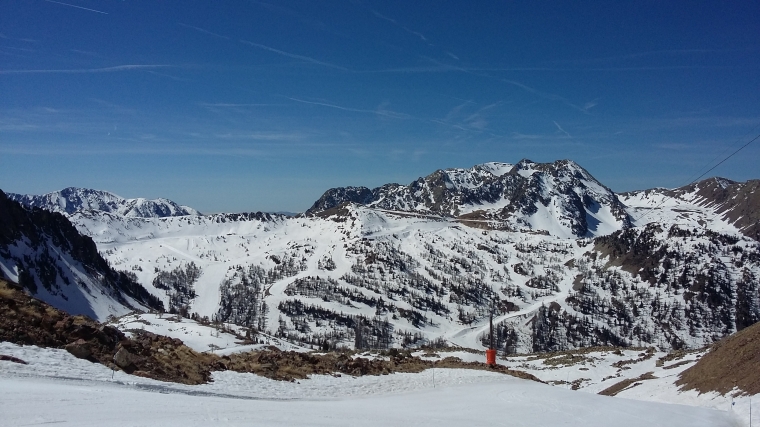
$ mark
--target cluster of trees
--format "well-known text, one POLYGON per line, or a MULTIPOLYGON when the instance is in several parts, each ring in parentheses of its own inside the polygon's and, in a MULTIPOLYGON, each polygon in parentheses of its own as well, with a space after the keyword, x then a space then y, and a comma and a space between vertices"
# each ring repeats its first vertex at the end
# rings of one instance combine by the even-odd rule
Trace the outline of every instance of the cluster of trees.
POLYGON ((194 288, 194 284, 202 274, 202 270, 193 262, 190 263, 178 266, 172 271, 155 270, 156 274, 152 283, 155 288, 165 290, 169 298, 169 304, 168 311, 171 313, 178 313, 184 316, 188 315, 191 301, 197 296, 194 288))
POLYGON ((574 263, 580 273, 566 301, 575 312, 569 313, 556 307, 541 307, 532 319, 531 328, 521 329, 516 322, 506 322, 496 326, 496 338, 501 349, 508 353, 518 347, 535 351, 549 351, 597 345, 657 345, 664 348, 691 348, 706 345, 760 320, 760 293, 758 286, 760 275, 760 252, 756 244, 709 231, 696 231, 675 226, 665 231, 654 225, 642 229, 632 229, 595 239, 596 251, 585 255, 574 263))
POLYGON ((239 265, 232 268, 230 277, 225 278, 220 285, 221 300, 219 309, 213 319, 219 322, 227 322, 255 328, 262 331, 267 329, 267 314, 268 308, 264 298, 267 286, 285 278, 294 276, 307 268, 306 259, 295 254, 287 254, 281 258, 273 254, 269 259, 275 264, 272 268, 266 269, 258 265, 250 265, 246 267, 239 265))
POLYGON ((393 311, 393 306, 380 296, 367 296, 359 290, 341 286, 337 280, 330 278, 325 278, 308 276, 308 277, 297 279, 287 286, 284 292, 289 296, 299 295, 311 298, 318 298, 326 302, 337 302, 347 306, 351 306, 353 302, 363 304, 375 308, 378 314, 393 311))
POLYGON ((394 328, 387 319, 376 316, 370 318, 360 315, 346 314, 312 304, 307 304, 296 299, 282 301, 278 306, 278 310, 289 318, 293 325, 292 329, 288 327, 288 322, 281 318, 275 335, 293 341, 308 345, 316 345, 320 348, 335 348, 352 342, 355 349, 386 349, 391 347, 393 343, 394 328), (314 324, 320 330, 312 331, 310 324, 314 324))

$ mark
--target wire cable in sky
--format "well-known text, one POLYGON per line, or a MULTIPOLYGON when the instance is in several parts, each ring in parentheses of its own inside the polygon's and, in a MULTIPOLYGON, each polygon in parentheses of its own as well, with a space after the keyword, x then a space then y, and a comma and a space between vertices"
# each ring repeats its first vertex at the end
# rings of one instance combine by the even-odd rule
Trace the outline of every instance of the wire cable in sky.
MULTIPOLYGON (((760 133, 757 136, 746 143, 712 167, 687 184, 686 186, 690 185, 696 182, 710 172, 715 169, 722 164, 735 155, 748 146, 753 142, 758 139, 760 139, 760 133)), ((656 206, 648 211, 643 215, 638 218, 634 219, 634 222, 637 222, 645 218, 656 209, 662 206, 671 196, 666 196, 661 203, 656 206)))

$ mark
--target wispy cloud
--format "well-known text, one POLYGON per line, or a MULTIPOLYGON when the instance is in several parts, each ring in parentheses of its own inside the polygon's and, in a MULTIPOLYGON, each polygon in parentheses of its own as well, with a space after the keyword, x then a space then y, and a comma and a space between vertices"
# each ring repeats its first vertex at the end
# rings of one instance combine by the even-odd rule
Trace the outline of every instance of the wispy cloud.
POLYGON ((102 11, 88 8, 71 4, 57 1, 53 0, 45 0, 46 2, 53 3, 79 9, 98 13, 103 14, 109 14, 106 12, 102 11))
POLYGON ((296 98, 288 97, 290 100, 301 103, 331 108, 345 111, 379 115, 393 118, 406 119, 413 118, 406 114, 385 109, 382 104, 375 110, 351 108, 323 102, 310 101, 296 98))
POLYGON ((194 81, 191 79, 183 78, 151 70, 148 71, 148 73, 158 76, 168 78, 175 81, 188 82, 194 81))
POLYGON ((665 143, 663 144, 655 144, 654 147, 663 149, 668 150, 677 150, 681 151, 688 150, 693 150, 693 145, 681 143, 665 143))
POLYGON ((468 106, 473 104, 475 103, 469 100, 467 100, 449 110, 444 119, 445 120, 450 120, 458 116, 462 110, 463 109, 468 106))
POLYGON ((255 103, 214 103, 200 102, 196 104, 203 107, 220 108, 238 108, 253 107, 276 106, 280 106, 284 104, 255 103))
POLYGON ((253 42, 244 40, 240 40, 240 42, 249 45, 265 50, 287 57, 318 65, 319 65, 344 71, 350 71, 346 68, 341 66, 326 62, 315 59, 307 56, 299 55, 287 52, 273 48, 268 46, 253 42))
POLYGON ((77 49, 70 49, 70 51, 76 53, 89 56, 96 56, 97 54, 95 52, 79 50, 77 49))
MULTIPOLYGON (((477 69, 455 66, 443 63, 433 58, 422 56, 421 58, 434 64, 434 66, 427 71, 441 72, 448 71, 455 71, 483 78, 491 79, 503 82, 514 86, 545 99, 560 102, 574 109, 589 115, 588 110, 573 103, 567 99, 559 95, 554 94, 541 91, 517 81, 508 79, 503 79, 477 69)), ((404 71, 410 71, 410 68, 404 71)), ((396 69, 399 71, 404 69, 396 69)), ((384 70, 386 72, 391 70, 384 70)))
POLYGON ((545 99, 560 102, 574 109, 589 115, 589 113, 587 110, 571 102, 565 98, 561 96, 554 94, 543 92, 538 90, 519 82, 513 80, 503 79, 500 80, 506 83, 512 85, 545 99))
POLYGON ((178 25, 203 33, 214 36, 220 38, 230 40, 230 37, 219 34, 199 27, 182 23, 177 23, 178 25))
POLYGON ((280 132, 246 132, 242 133, 228 133, 215 135, 215 137, 222 139, 248 140, 269 141, 294 141, 303 139, 303 135, 299 133, 288 132, 284 133, 280 132))
POLYGON ((374 10, 370 10, 374 15, 379 18, 392 23, 405 31, 418 37, 424 42, 428 43, 428 39, 421 33, 410 29, 400 24, 395 20, 386 16, 385 16, 374 10))
POLYGON ((596 106, 597 104, 598 106, 598 99, 596 99, 585 103, 583 107, 582 108, 586 111, 587 111, 596 106))
POLYGON ((103 73, 153 69, 162 68, 174 67, 173 65, 155 64, 134 64, 132 65, 123 65, 110 67, 79 69, 44 69, 0 70, 0 74, 72 74, 95 73, 103 73))
POLYGON ((628 54, 610 56, 606 57, 585 59, 573 60, 567 62, 602 62, 620 60, 626 60, 660 56, 684 56, 726 52, 747 50, 749 49, 732 49, 728 50, 714 49, 670 49, 666 50, 659 50, 640 52, 636 52, 628 54))

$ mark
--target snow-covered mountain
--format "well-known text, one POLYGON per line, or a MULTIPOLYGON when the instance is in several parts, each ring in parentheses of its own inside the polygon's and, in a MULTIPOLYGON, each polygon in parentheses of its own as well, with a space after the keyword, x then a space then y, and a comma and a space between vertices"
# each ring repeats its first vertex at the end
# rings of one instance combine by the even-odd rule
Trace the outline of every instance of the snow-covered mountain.
POLYGON ((408 185, 388 184, 371 190, 364 187, 345 187, 328 190, 306 213, 312 215, 327 211, 348 202, 386 210, 452 217, 505 229, 544 231, 559 237, 583 237, 603 235, 631 226, 625 207, 611 190, 599 182, 584 169, 573 161, 563 160, 552 163, 535 163, 529 160, 523 160, 514 165, 503 163, 485 163, 469 169, 451 169, 439 170, 408 185))
POLYGON ((106 191, 72 187, 68 187, 62 190, 41 195, 28 195, 9 193, 8 198, 18 202, 28 208, 36 207, 50 211, 71 214, 80 211, 92 210, 113 213, 127 217, 140 217, 147 218, 194 215, 201 215, 194 209, 186 206, 182 206, 170 200, 162 198, 150 200, 142 198, 126 199, 106 191))
POLYGON ((161 303, 136 282, 134 275, 113 270, 100 255, 96 246, 90 237, 82 236, 72 224, 61 214, 38 209, 28 210, 10 199, 0 190, 0 276, 18 283, 39 299, 73 314, 84 314, 102 321, 110 315, 121 315, 136 309, 161 308, 161 303))
POLYGON ((760 180, 751 180, 744 182, 735 182, 724 178, 714 177, 672 190, 659 188, 619 194, 620 199, 627 205, 632 206, 629 210, 637 223, 657 222, 662 219, 662 215, 671 216, 675 211, 677 220, 683 222, 688 221, 695 224, 708 223, 724 222, 747 236, 760 241, 760 180))
POLYGON ((469 227, 452 218, 415 216, 348 204, 332 214, 321 217, 287 218, 261 214, 235 218, 199 217, 149 219, 118 219, 104 227, 99 218, 81 213, 71 217, 79 229, 95 238, 101 251, 115 268, 134 272, 140 282, 170 308, 254 328, 303 345, 377 347, 441 342, 473 348, 483 347, 490 305, 496 305, 497 348, 510 352, 554 350, 599 345, 656 345, 662 348, 699 348, 760 319, 760 244, 733 231, 729 233, 671 223, 623 230, 593 239, 566 239, 540 233, 525 233, 469 227))
POLYGON ((710 179, 685 190, 652 190, 616 195, 572 161, 539 164, 524 160, 516 164, 488 163, 468 169, 440 170, 407 186, 393 184, 373 189, 350 187, 330 190, 304 215, 296 217, 260 213, 152 218, 130 217, 94 210, 76 212, 67 216, 82 233, 92 237, 113 268, 133 273, 140 283, 170 310, 252 327, 300 345, 375 347, 439 343, 482 348, 490 309, 495 306, 498 349, 508 352, 556 350, 597 345, 654 345, 664 348, 697 348, 760 320, 760 244, 743 234, 758 224, 752 222, 753 185, 710 179), (737 218, 733 209, 749 209, 737 218))

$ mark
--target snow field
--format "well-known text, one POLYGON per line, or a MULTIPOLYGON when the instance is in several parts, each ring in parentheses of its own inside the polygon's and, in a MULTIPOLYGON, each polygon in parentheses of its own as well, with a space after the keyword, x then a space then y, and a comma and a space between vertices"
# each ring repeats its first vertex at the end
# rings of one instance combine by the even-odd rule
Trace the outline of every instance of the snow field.
POLYGON ((24 347, 0 342, 0 353, 13 355, 27 361, 29 366, 0 361, 0 426, 52 424, 79 426, 204 426, 210 424, 284 426, 302 425, 325 426, 356 426, 418 425, 423 426, 506 425, 516 426, 559 425, 591 427, 614 424, 621 427, 646 425, 659 426, 736 426, 737 419, 728 412, 607 397, 575 392, 489 372, 435 369, 435 389, 431 371, 362 378, 319 376, 298 382, 278 382, 248 374, 216 373, 213 383, 199 386, 185 386, 129 376, 120 372, 113 373, 105 367, 75 358, 62 350, 24 347))

